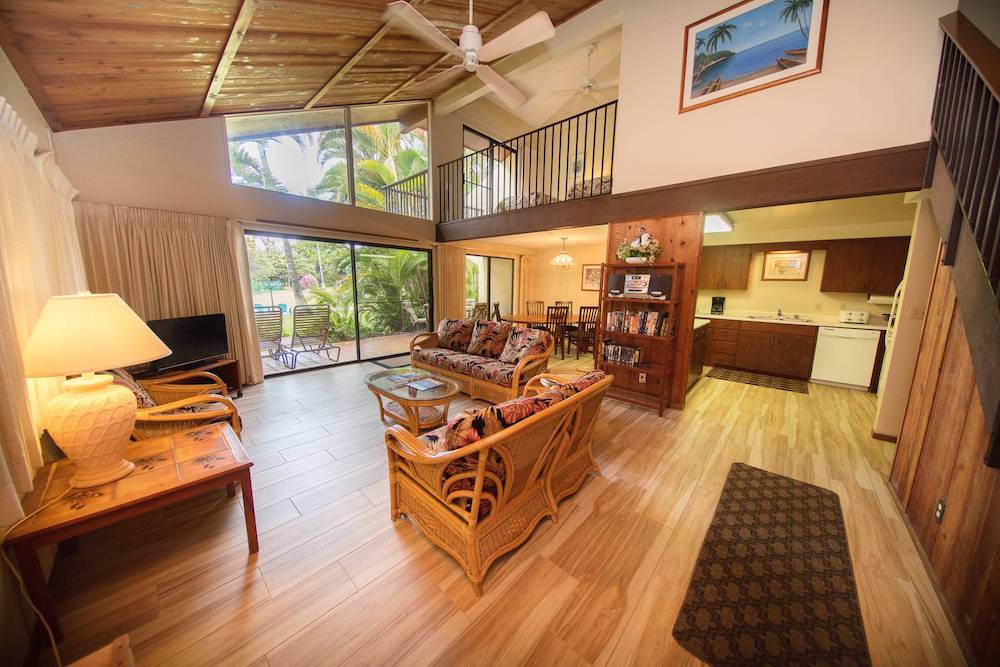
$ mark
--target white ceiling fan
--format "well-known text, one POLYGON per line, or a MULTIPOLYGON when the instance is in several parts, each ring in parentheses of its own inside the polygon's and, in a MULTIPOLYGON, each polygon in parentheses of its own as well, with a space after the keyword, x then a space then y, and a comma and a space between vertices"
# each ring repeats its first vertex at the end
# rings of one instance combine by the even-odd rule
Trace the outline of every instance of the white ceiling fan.
POLYGON ((526 102, 526 95, 489 66, 485 64, 553 37, 556 31, 545 11, 540 11, 487 43, 483 44, 479 29, 473 23, 473 1, 469 0, 469 24, 464 27, 457 45, 408 3, 404 1, 391 2, 387 7, 385 18, 447 53, 462 59, 462 64, 456 65, 416 84, 408 89, 411 93, 420 89, 430 89, 465 72, 475 73, 507 106, 516 107, 526 102))
POLYGON ((558 96, 579 95, 595 99, 598 97, 597 93, 614 88, 618 85, 618 78, 601 81, 598 81, 593 78, 591 72, 591 58, 597 48, 597 43, 590 43, 585 47, 584 52, 586 55, 586 73, 581 85, 575 88, 553 91, 553 94, 558 96))

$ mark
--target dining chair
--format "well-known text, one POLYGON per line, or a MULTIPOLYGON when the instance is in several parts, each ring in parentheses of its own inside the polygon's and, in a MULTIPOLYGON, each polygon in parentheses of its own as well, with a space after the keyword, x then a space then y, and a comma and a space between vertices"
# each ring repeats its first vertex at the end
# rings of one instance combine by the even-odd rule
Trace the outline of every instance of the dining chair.
POLYGON ((579 308, 579 315, 575 331, 570 333, 570 343, 576 345, 577 353, 577 359, 579 359, 581 352, 592 351, 594 348, 597 324, 599 316, 599 307, 595 306, 588 306, 579 308))
POLYGON ((548 306, 546 313, 546 321, 544 325, 540 325, 536 328, 543 329, 549 331, 560 351, 561 358, 565 360, 565 352, 566 348, 565 341, 565 329, 570 309, 566 306, 548 306))
POLYGON ((488 304, 484 302, 477 302, 474 307, 471 314, 470 319, 475 320, 483 320, 488 319, 489 312, 488 309, 488 304))
POLYGON ((541 315, 545 314, 545 308, 544 301, 527 301, 526 303, 527 315, 541 315))
POLYGON ((493 307, 493 319, 498 322, 502 321, 500 309, 500 302, 494 302, 493 307))
MULTIPOLYGON (((566 337, 568 343, 571 336, 577 329, 577 325, 567 323, 565 326, 565 332, 564 336, 566 337)), ((564 301, 556 300, 553 305, 560 306, 566 306, 571 314, 572 313, 573 307, 573 301, 564 301)))

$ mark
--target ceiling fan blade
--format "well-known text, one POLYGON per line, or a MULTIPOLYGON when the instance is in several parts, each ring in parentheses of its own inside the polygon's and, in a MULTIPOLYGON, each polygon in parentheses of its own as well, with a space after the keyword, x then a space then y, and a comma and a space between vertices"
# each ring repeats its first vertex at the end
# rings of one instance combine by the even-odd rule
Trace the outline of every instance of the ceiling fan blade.
POLYGON ((479 51, 479 62, 489 62, 548 39, 554 36, 555 30, 548 15, 543 11, 539 11, 527 19, 485 44, 479 51))
POLYGON ((619 85, 619 81, 618 77, 613 79, 604 80, 600 81, 596 81, 594 85, 597 88, 607 88, 614 87, 619 85))
POLYGON ((504 103, 513 108, 517 107, 527 101, 527 96, 512 84, 505 79, 493 69, 487 65, 480 64, 476 73, 479 78, 496 93, 504 103))
POLYGON ((393 23, 404 29, 412 35, 421 39, 447 53, 464 59, 464 52, 449 38, 408 3, 401 0, 387 4, 384 19, 393 23))
POLYGON ((466 71, 463 64, 457 64, 430 77, 415 83, 403 89, 400 94, 411 96, 415 95, 419 98, 423 93, 432 91, 439 85, 456 77, 466 71))
POLYGON ((580 92, 580 88, 574 88, 572 89, 566 89, 551 91, 551 94, 555 96, 563 96, 572 95, 580 92))

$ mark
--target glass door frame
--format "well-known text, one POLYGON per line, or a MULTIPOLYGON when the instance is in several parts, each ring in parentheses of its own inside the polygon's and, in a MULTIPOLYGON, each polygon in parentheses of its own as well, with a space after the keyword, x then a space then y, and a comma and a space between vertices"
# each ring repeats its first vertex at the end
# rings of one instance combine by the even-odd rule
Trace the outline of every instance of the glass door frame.
POLYGON ((486 259, 486 281, 488 312, 489 316, 492 317, 493 298, 492 271, 492 260, 497 259, 512 262, 510 294, 511 294, 511 316, 516 305, 515 292, 515 288, 517 280, 517 264, 515 258, 496 255, 491 255, 472 253, 466 253, 466 257, 478 257, 486 259))
POLYGON ((433 251, 429 248, 411 247, 376 241, 365 241, 308 235, 285 232, 267 231, 245 228, 243 236, 268 236, 295 240, 343 244, 349 247, 351 259, 351 273, 353 292, 356 359, 319 367, 296 369, 290 369, 284 372, 273 374, 268 377, 277 377, 290 374, 314 371, 359 363, 377 361, 400 356, 405 352, 366 358, 362 358, 361 349, 360 316, 358 290, 356 249, 357 245, 427 253, 427 276, 429 291, 429 319, 427 324, 429 328, 435 320, 433 261, 433 251))

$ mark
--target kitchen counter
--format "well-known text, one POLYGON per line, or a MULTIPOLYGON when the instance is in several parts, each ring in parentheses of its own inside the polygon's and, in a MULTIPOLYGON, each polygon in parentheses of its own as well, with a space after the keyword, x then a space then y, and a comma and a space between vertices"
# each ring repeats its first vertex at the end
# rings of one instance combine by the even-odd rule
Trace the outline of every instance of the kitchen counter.
POLYGON ((868 324, 848 323, 840 322, 833 317, 816 316, 809 318, 813 321, 789 319, 783 319, 759 317, 751 317, 749 313, 744 314, 720 315, 696 313, 695 328, 699 327, 699 321, 707 321, 713 319, 772 323, 781 324, 814 326, 885 331, 888 324, 880 318, 870 320, 868 324))
POLYGON ((694 321, 693 329, 697 330, 710 324, 710 320, 700 317, 696 317, 694 321))

